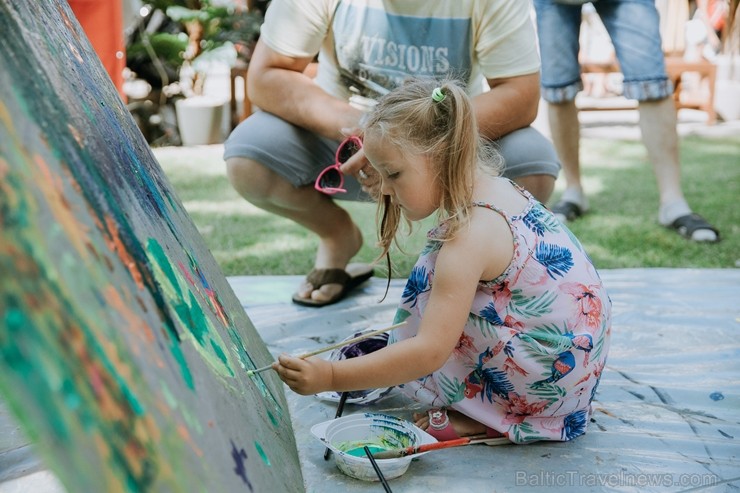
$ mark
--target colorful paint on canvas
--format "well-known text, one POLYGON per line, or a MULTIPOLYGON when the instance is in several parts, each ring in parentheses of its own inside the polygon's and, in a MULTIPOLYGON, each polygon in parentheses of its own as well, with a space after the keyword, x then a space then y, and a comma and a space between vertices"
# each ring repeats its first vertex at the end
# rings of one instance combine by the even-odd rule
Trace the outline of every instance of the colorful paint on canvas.
POLYGON ((297 452, 282 386, 273 373, 248 378, 246 370, 273 360, 166 179, 64 0, 0 0, 0 31, 4 34, 0 57, 0 313, 0 392, 45 460, 69 491, 301 491, 303 486, 297 452))

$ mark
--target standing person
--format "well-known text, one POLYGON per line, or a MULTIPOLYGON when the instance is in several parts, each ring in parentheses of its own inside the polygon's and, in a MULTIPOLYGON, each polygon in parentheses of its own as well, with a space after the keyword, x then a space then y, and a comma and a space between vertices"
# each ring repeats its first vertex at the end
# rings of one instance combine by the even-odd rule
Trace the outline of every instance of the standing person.
MULTIPOLYGON (((667 76, 659 29, 659 16, 653 0, 599 0, 591 2, 610 35, 624 79, 623 88, 625 97, 638 100, 640 128, 642 139, 655 172, 659 194, 658 222, 664 226, 672 229, 688 239, 699 242, 715 242, 719 240, 719 231, 701 216, 692 211, 684 196, 681 184, 676 111, 672 97, 673 87, 667 76)), ((579 149, 580 130, 575 96, 583 88, 578 58, 582 3, 588 2, 577 0, 534 0, 542 62, 542 96, 548 103, 548 115, 553 141, 563 165, 566 187, 560 201, 551 208, 562 221, 572 221, 582 216, 589 208, 581 180, 579 149)))
POLYGON ((355 176, 365 163, 362 150, 346 163, 344 191, 330 196, 314 188, 314 181, 322 170, 335 161, 339 142, 356 128, 364 111, 349 102, 351 98, 369 102, 398 85, 406 76, 440 76, 449 74, 466 81, 483 135, 497 145, 506 160, 505 174, 542 200, 549 198, 560 166, 551 143, 529 126, 536 116, 539 98, 539 60, 529 3, 516 0, 462 0, 458 2, 418 0, 273 0, 267 10, 264 25, 249 67, 248 86, 250 98, 261 109, 239 125, 226 142, 224 155, 231 184, 246 200, 263 209, 294 221, 320 237, 314 268, 292 298, 296 303, 320 307, 339 300, 353 287, 373 273, 369 265, 348 264, 362 246, 361 231, 336 200, 367 200, 355 176), (318 54, 318 72, 314 80, 303 72, 318 54))
POLYGON ((373 189, 379 204, 380 244, 386 256, 403 219, 417 222, 435 213, 441 222, 428 233, 428 241, 409 277, 394 321, 407 323, 390 334, 388 346, 366 355, 337 361, 281 355, 273 366, 282 380, 298 393, 310 394, 328 390, 345 391, 402 385, 403 392, 432 408, 415 417, 418 425, 440 440, 483 434, 519 443, 541 440, 569 440, 585 433, 590 408, 608 352, 612 304, 593 265, 575 237, 533 196, 499 174, 482 150, 472 105, 461 86, 449 81, 436 88, 434 81, 422 80, 403 85, 381 99, 364 124, 364 153, 380 181, 373 189))

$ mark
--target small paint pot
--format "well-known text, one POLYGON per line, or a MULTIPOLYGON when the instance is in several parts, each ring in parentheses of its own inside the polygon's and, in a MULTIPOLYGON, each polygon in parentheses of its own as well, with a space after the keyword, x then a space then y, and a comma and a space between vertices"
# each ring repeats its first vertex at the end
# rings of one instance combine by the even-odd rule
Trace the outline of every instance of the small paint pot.
MULTIPOLYGON (((380 481, 370 461, 362 448, 366 446, 373 452, 397 449, 438 442, 436 439, 410 422, 390 415, 379 413, 359 413, 317 424, 311 428, 311 433, 334 452, 335 462, 339 470, 350 477, 367 481, 380 481)), ((390 459, 375 459, 386 480, 402 476, 408 469, 412 459, 423 454, 416 454, 412 456, 390 459)))
MULTIPOLYGON (((333 350, 328 357, 328 361, 339 361, 369 354, 385 347, 388 345, 389 333, 385 332, 351 344, 346 344, 337 349, 333 350)), ((346 404, 369 404, 377 401, 389 394, 393 387, 383 387, 364 390, 350 391, 346 400, 346 404)), ((341 393, 334 391, 327 391, 316 394, 317 397, 323 400, 338 402, 341 398, 341 393)), ((382 325, 361 330, 344 339, 349 340, 374 331, 382 327, 382 325)))

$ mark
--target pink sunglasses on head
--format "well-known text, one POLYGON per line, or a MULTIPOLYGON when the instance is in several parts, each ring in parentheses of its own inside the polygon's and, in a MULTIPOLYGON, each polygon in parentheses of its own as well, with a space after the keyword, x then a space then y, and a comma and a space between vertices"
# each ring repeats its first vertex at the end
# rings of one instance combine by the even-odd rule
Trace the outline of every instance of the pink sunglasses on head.
POLYGON ((346 193, 346 189, 342 188, 344 180, 344 176, 339 167, 345 163, 362 148, 362 142, 358 136, 349 136, 339 144, 335 156, 335 163, 324 169, 317 177, 315 183, 315 189, 326 194, 333 194, 341 192, 346 193))

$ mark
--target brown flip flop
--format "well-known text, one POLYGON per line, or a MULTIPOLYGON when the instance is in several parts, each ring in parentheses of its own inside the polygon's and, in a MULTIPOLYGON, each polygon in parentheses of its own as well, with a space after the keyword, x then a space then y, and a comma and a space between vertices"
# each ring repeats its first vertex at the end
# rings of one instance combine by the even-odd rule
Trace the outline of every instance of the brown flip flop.
POLYGON ((361 264, 349 264, 346 270, 334 268, 330 269, 313 269, 306 277, 306 282, 310 283, 315 290, 326 284, 338 284, 342 285, 342 289, 333 297, 324 301, 314 300, 310 298, 303 298, 294 293, 292 300, 295 303, 303 306, 318 307, 326 306, 337 302, 341 300, 353 289, 372 277, 374 273, 372 266, 361 264))

